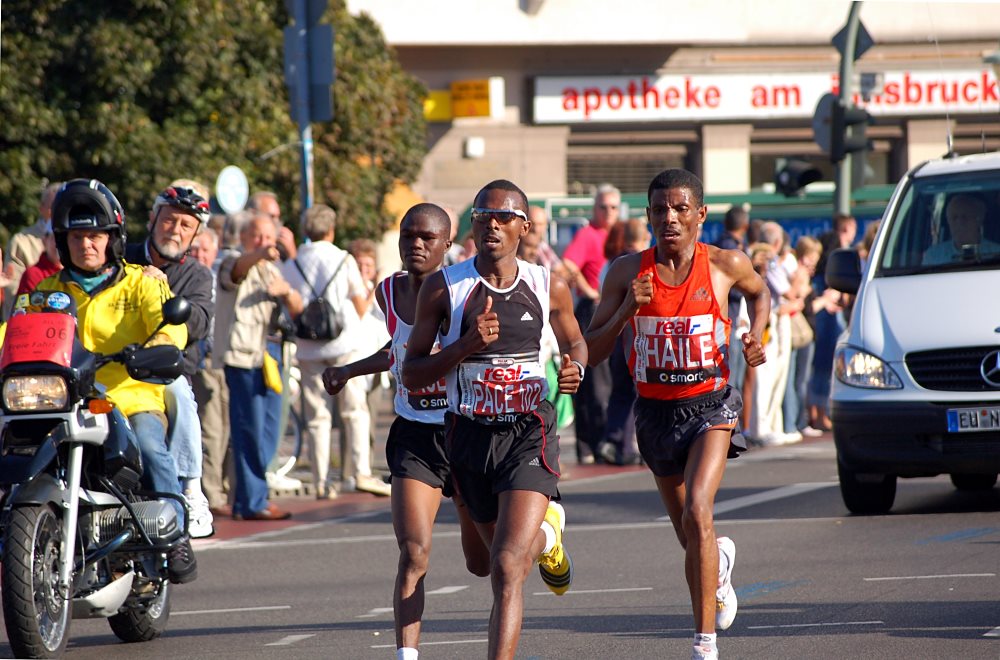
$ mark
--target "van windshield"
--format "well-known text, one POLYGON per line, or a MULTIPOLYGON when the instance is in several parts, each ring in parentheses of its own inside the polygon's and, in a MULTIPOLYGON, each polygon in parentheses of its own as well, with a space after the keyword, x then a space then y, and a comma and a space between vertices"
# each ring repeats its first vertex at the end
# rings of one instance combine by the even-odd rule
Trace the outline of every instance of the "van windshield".
POLYGON ((1000 269, 1000 177, 997 172, 964 173, 914 179, 906 190, 888 227, 875 276, 884 277, 951 270, 1000 269))

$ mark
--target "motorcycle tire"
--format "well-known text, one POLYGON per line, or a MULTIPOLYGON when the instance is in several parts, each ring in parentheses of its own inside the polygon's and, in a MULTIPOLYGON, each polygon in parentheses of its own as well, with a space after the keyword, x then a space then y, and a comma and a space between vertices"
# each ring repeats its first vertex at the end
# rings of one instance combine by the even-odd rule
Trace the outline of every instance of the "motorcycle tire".
POLYGON ((53 505, 47 504, 34 506, 18 506, 11 511, 5 532, 2 559, 2 605, 9 642, 16 658, 53 658, 62 655, 68 642, 70 622, 70 601, 58 594, 58 581, 62 536, 62 519, 53 505))
POLYGON ((151 602, 129 606, 121 612, 108 619, 109 625, 116 636, 124 642, 132 643, 149 641, 158 637, 165 631, 169 620, 170 610, 170 585, 165 581, 161 584, 159 593, 151 602))

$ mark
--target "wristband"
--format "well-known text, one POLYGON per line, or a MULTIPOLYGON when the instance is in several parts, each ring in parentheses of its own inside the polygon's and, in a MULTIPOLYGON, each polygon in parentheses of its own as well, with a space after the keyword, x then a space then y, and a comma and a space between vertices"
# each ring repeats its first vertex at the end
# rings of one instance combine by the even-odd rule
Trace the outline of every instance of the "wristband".
POLYGON ((583 365, 579 361, 575 360, 571 360, 571 363, 577 366, 579 370, 580 374, 580 377, 581 381, 584 379, 585 369, 583 365))

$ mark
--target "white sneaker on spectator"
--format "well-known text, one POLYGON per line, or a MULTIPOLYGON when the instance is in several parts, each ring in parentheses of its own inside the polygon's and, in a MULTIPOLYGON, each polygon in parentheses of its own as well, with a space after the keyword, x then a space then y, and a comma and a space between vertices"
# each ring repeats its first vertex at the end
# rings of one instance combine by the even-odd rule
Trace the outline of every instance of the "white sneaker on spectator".
POLYGON ((271 490, 279 491, 296 490, 301 488, 302 484, 301 480, 272 472, 268 471, 265 475, 268 488, 271 490))
POLYGON ((814 428, 810 426, 806 426, 805 428, 801 429, 801 434, 806 437, 818 437, 823 435, 823 431, 819 429, 814 428))
POLYGON ((189 534, 191 538, 207 538, 214 535, 214 517, 209 507, 209 502, 202 492, 189 492, 185 496, 190 519, 189 526, 189 534))

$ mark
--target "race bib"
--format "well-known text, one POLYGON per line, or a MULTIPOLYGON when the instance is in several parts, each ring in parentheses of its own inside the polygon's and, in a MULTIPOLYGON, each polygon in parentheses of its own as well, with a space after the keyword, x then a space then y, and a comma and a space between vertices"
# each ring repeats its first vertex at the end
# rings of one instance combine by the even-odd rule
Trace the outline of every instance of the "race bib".
POLYGON ((673 385, 680 385, 704 382, 717 373, 716 346, 713 335, 713 316, 708 314, 689 317, 636 317, 635 362, 635 377, 638 382, 673 385))
POLYGON ((427 411, 442 410, 447 408, 446 382, 445 378, 442 378, 435 383, 429 386, 413 390, 408 390, 400 384, 400 392, 405 398, 411 408, 417 411, 427 411))
POLYGON ((469 417, 485 417, 489 421, 507 422, 514 421, 518 415, 534 411, 547 394, 547 382, 544 368, 539 362, 521 362, 507 365, 484 363, 464 363, 459 366, 460 413, 469 417))

